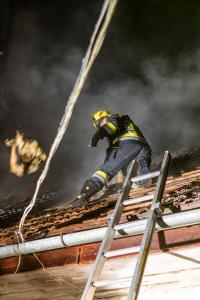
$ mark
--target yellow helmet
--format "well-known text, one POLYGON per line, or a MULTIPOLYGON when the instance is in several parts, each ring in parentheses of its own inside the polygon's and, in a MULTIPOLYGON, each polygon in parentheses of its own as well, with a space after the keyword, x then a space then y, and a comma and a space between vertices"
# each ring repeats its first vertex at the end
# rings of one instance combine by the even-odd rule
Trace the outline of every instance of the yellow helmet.
POLYGON ((111 113, 108 111, 99 111, 95 112, 92 116, 93 121, 93 125, 96 127, 98 127, 100 122, 102 118, 109 116, 111 116, 111 113))

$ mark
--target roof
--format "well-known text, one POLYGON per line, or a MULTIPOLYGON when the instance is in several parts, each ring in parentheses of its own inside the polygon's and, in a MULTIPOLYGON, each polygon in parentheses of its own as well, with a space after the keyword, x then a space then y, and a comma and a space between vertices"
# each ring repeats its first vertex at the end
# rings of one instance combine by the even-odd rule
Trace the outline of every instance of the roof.
MULTIPOLYGON (((112 211, 118 196, 119 185, 114 185, 101 197, 94 198, 88 206, 83 205, 76 208, 69 205, 67 207, 39 210, 39 209, 27 218, 24 228, 24 235, 26 240, 30 240, 90 229, 99 227, 103 227, 107 225, 107 217, 112 211)), ((200 168, 190 164, 194 170, 186 171, 168 177, 163 202, 165 214, 193 209, 200 208, 200 168)), ((38 254, 40 258, 45 264, 46 267, 56 266, 66 264, 77 264, 93 261, 99 248, 99 243, 84 245, 41 252, 38 254)), ((151 252, 160 251, 163 249, 181 248, 195 246, 200 246, 199 225, 194 225, 189 227, 171 229, 165 232, 165 236, 155 233, 152 241, 151 252)), ((122 223, 144 218, 146 217, 150 206, 150 200, 144 202, 130 205, 125 208, 121 220, 122 223)), ((11 225, 6 224, 1 230, 0 235, 0 246, 17 243, 14 233, 18 226, 18 222, 14 221, 11 225)), ((141 235, 114 240, 113 249, 118 249, 122 247, 130 247, 139 245, 141 241, 141 235)), ((12 257, 1 260, 1 274, 13 272, 16 268, 18 261, 18 257, 12 257)), ((30 255, 23 256, 20 271, 30 270, 41 267, 35 259, 34 255, 30 255)), ((134 190, 132 189, 130 193, 129 198, 144 196, 152 193, 156 186, 146 189, 142 188, 134 190)), ((188 159, 186 164, 185 158, 188 154, 182 156, 183 162, 188 166, 188 159)), ((181 160, 176 159, 175 164, 180 164, 181 160)), ((158 168, 158 163, 154 168, 158 168)), ((173 170, 173 165, 172 163, 171 170, 173 170)))
MULTIPOLYGON (((33 216, 29 216, 24 227, 24 234, 26 240, 41 238, 47 236, 57 235, 61 233, 66 233, 105 226, 107 223, 107 217, 112 210, 119 194, 113 192, 112 194, 95 199, 87 206, 83 205, 77 208, 71 207, 58 208, 45 211, 33 216)), ((165 192, 163 200, 163 205, 166 213, 182 211, 195 208, 200 207, 200 167, 192 171, 183 173, 177 177, 169 177, 167 181, 165 192)), ((131 205, 125 208, 120 222, 125 222, 143 218, 147 215, 150 205, 150 201, 146 201, 141 203, 131 205)), ((0 245, 10 244, 16 242, 14 232, 17 228, 18 223, 16 223, 6 228, 2 228, 0 235, 0 245)), ((142 188, 135 190, 131 190, 129 197, 130 198, 138 197, 151 194, 156 186, 146 189, 142 188)))

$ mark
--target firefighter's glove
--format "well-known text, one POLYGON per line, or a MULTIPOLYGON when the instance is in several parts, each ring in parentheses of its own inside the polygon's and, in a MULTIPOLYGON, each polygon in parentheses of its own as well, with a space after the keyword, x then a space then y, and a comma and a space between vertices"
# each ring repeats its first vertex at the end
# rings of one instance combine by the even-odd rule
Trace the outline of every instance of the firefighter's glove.
POLYGON ((97 134, 95 134, 92 138, 90 142, 90 146, 92 147, 96 147, 99 140, 99 138, 97 134))
POLYGON ((93 136, 90 142, 91 147, 96 147, 100 139, 104 139, 103 138, 105 135, 105 130, 103 128, 99 128, 98 130, 93 136))

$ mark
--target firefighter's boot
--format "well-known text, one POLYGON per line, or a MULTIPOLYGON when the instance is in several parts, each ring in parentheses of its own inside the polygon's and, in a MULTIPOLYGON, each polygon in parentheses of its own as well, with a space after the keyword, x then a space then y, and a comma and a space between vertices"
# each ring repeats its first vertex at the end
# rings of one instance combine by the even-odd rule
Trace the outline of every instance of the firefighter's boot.
POLYGON ((78 194, 74 200, 75 203, 73 203, 77 206, 82 205, 80 204, 86 205, 88 204, 91 197, 99 191, 102 187, 102 186, 94 182, 93 180, 89 179, 87 180, 86 180, 83 186, 79 195, 78 194))

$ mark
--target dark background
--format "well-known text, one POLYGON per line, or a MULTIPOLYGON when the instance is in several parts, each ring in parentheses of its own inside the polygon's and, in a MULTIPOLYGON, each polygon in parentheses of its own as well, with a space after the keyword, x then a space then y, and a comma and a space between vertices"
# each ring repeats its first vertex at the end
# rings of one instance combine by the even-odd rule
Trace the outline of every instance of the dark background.
MULTIPOLYGON (((87 145, 94 130, 91 125, 91 114, 100 109, 110 110, 114 113, 128 113, 142 130, 152 146, 155 155, 161 153, 165 150, 176 151, 186 147, 199 145, 199 118, 200 108, 199 104, 200 86, 200 3, 196 0, 120 0, 105 41, 75 108, 70 125, 55 157, 52 162, 48 176, 40 192, 46 192, 61 188, 65 189, 63 200, 70 200, 78 191, 82 183, 103 160, 106 145, 103 141, 97 149, 88 148, 87 145)), ((31 196, 41 170, 34 174, 21 178, 9 173, 9 152, 3 146, 4 139, 15 135, 16 129, 20 129, 28 136, 38 139, 47 153, 55 136, 66 103, 75 81, 103 2, 99 0, 60 0, 56 1, 46 0, 0 0, 0 139, 1 143, 0 154, 0 201, 3 203, 31 196)))

